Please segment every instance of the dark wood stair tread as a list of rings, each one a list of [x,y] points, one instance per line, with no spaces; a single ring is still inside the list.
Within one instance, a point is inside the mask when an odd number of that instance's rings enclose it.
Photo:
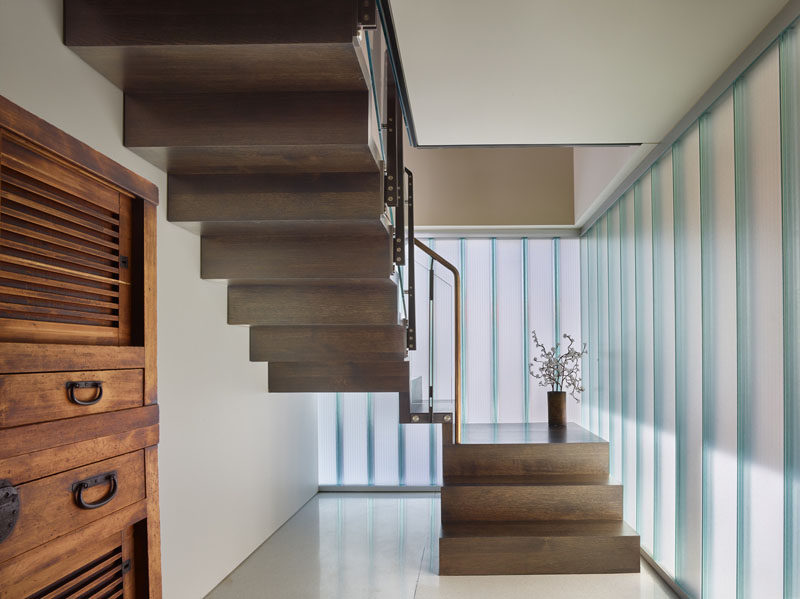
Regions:
[[[194,0],[190,2],[183,0],[65,0],[64,5],[64,42],[69,47],[92,46],[206,45],[294,43],[347,43],[357,34],[357,3],[347,0],[293,0],[289,2],[266,2],[262,0]]]
[[[495,538],[518,537],[587,537],[608,536],[639,537],[638,533],[622,520],[559,520],[557,521],[526,521],[504,522],[454,522],[442,524],[440,538],[463,538],[468,537]]]
[[[463,486],[484,486],[507,485],[513,486],[550,485],[619,485],[619,482],[605,474],[568,474],[547,473],[543,474],[495,476],[491,475],[472,476],[468,475],[444,475],[444,485]]]
[[[208,279],[261,279],[267,281],[271,279],[339,278],[348,279],[372,278],[387,279],[392,274],[391,239],[385,230],[377,234],[365,235],[258,235],[204,236],[201,240],[201,277]]]
[[[583,443],[607,443],[607,441],[576,424],[569,422],[565,428],[549,428],[547,422],[535,422],[533,423],[501,423],[495,424],[471,423],[463,425],[461,443],[466,445],[475,444],[540,444]]]
[[[384,362],[318,362],[314,363],[304,362],[272,362],[268,364],[268,387],[270,392],[393,392],[408,391],[409,383],[409,363],[405,361],[386,361]]]
[[[352,40],[336,43],[286,44],[150,45],[128,46],[71,46],[76,53],[110,81],[125,92],[244,92],[267,91],[355,91],[368,89]]]
[[[281,325],[250,327],[250,361],[285,362],[360,361],[401,361],[405,359],[406,345],[406,328],[400,325],[302,325],[292,326]]]
[[[379,151],[373,141],[358,144],[276,145],[253,145],[234,147],[205,146],[187,147],[131,147],[130,149],[152,164],[171,174],[244,174],[277,173],[281,174],[314,172],[319,173],[357,172],[378,173]]]
[[[306,280],[301,282],[289,281],[274,284],[228,285],[229,324],[272,325],[396,325],[398,316],[398,290],[396,284],[388,279],[374,279],[369,282],[349,279],[335,280]]]
[[[168,220],[178,223],[225,223],[226,227],[233,223],[255,223],[279,221],[313,222],[318,221],[356,222],[370,220],[377,222],[384,211],[382,195],[382,179],[373,173],[310,173],[295,175],[266,174],[236,175],[170,175],[168,185]]]

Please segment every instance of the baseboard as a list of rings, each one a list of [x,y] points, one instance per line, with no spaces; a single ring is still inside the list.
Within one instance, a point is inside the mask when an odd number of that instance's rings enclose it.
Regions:
[[[641,556],[648,565],[662,580],[680,599],[692,599],[667,572],[663,570],[645,550],[646,549],[640,547],[640,552]]]

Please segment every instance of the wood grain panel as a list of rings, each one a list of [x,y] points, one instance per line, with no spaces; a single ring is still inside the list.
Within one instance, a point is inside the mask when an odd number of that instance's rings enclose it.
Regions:
[[[268,388],[270,392],[382,392],[407,391],[409,384],[409,363],[404,361],[398,362],[354,362],[333,363],[305,362],[301,363],[271,362],[268,367]]]
[[[195,0],[190,3],[180,0],[68,0],[64,3],[65,43],[69,46],[203,45],[250,44],[266,44],[349,43],[355,35],[358,20],[355,2],[333,2],[329,0],[295,0],[289,3],[264,2],[260,0],[227,0],[223,3],[213,0]]]
[[[361,283],[346,281],[339,285],[325,284],[313,284],[242,286],[230,286],[228,290],[228,323],[233,324],[286,325],[342,325],[346,324],[377,325],[396,324],[398,311],[397,302],[398,293],[397,286],[387,279]]]
[[[121,190],[125,190],[151,203],[158,204],[158,191],[156,186],[139,175],[127,169],[95,150],[15,104],[0,95],[0,121],[4,128],[28,139],[34,139],[64,160],[66,164],[78,165],[99,179],[112,182]]]
[[[460,525],[444,525],[439,544],[439,575],[503,575],[608,573],[639,572],[639,536],[621,521],[612,522],[576,523],[579,528],[565,526],[560,523],[539,523],[536,527],[517,523],[482,523],[466,528]]]
[[[4,430],[0,436],[0,459],[24,455],[51,448],[118,434],[138,428],[148,427],[158,423],[159,407],[155,405],[115,412],[103,413],[12,428]]]
[[[356,92],[287,92],[227,94],[204,93],[200,94],[126,94],[124,124],[125,145],[129,147],[165,147],[318,145],[333,144],[365,144],[368,140],[368,92],[364,90]]]
[[[138,451],[18,486],[20,505],[19,517],[14,531],[0,546],[0,563],[6,560],[136,502],[145,497],[144,464],[144,452]],[[116,496],[107,504],[96,509],[87,510],[79,508],[74,501],[71,485],[83,479],[110,471],[117,471],[119,483]],[[85,497],[88,502],[97,501],[109,493],[107,484],[87,489]]]
[[[0,371],[10,373],[73,370],[79,370],[90,364],[98,369],[112,369],[143,368],[145,364],[145,352],[143,347],[97,347],[81,345],[19,343],[0,342]]]
[[[173,222],[196,222],[294,220],[377,220],[383,212],[382,181],[375,173],[318,173],[298,175],[171,175],[169,181],[168,219]]]
[[[61,563],[68,564],[82,554],[86,547],[91,547],[97,540],[107,537],[108,531],[120,531],[145,518],[147,505],[146,500],[141,500],[79,528],[52,541],[0,564],[0,580],[9,581],[9,585],[14,581],[20,581],[34,573]],[[19,599],[16,595],[3,594],[7,588],[5,584],[0,586],[0,599]]]
[[[131,147],[132,151],[159,168],[172,174],[280,174],[359,172],[377,173],[380,156],[377,146],[372,142],[363,144],[267,145],[183,147]]]
[[[599,474],[608,475],[608,443],[598,443],[506,445],[463,444],[443,447],[443,468],[446,476],[515,476],[538,475],[550,473],[573,474]]]
[[[68,444],[26,454],[0,459],[0,477],[10,480],[15,485],[81,466],[85,464],[156,445],[159,440],[159,427],[157,423],[148,426]]]
[[[321,325],[290,325],[250,327],[250,361],[286,362],[368,361],[404,360],[406,356],[406,328],[399,325],[341,325],[337,326]]]
[[[318,278],[322,279],[351,278],[389,278],[392,266],[390,252],[391,244],[388,235],[373,235],[362,237],[340,236],[317,237],[293,236],[247,237],[203,237],[201,241],[201,276],[206,279],[295,279]]]
[[[319,91],[354,91],[366,89],[367,84],[360,69],[352,41],[338,43],[218,45],[79,46],[73,46],[72,50],[124,92],[180,92],[189,93],[212,92]]]
[[[443,522],[466,521],[591,520],[622,520],[622,486],[609,484],[551,484],[547,485],[477,485],[443,486],[441,493],[441,512]]]
[[[87,371],[32,374],[0,375],[0,393],[3,397],[3,401],[0,405],[0,429],[20,425],[137,407],[143,405],[143,374],[141,370],[115,370],[113,371]],[[73,403],[69,398],[68,382],[92,381],[101,383],[102,397],[98,403],[86,406]],[[86,389],[74,389],[75,399],[81,401],[90,401],[97,395],[97,389],[93,387]]]

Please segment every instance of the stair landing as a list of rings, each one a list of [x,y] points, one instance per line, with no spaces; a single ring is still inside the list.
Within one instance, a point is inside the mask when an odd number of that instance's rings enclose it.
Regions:
[[[614,573],[639,571],[639,535],[622,520],[622,486],[609,479],[609,447],[606,441],[572,422],[565,429],[549,429],[546,423],[525,424],[469,424],[462,428],[462,444],[443,446],[442,527],[439,544],[440,575]]]

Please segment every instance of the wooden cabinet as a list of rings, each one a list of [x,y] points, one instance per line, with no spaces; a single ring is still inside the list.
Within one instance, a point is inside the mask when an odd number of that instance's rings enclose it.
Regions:
[[[155,186],[0,96],[0,599],[67,597],[161,597],[157,449],[159,431],[156,386],[155,239],[158,192]]]

